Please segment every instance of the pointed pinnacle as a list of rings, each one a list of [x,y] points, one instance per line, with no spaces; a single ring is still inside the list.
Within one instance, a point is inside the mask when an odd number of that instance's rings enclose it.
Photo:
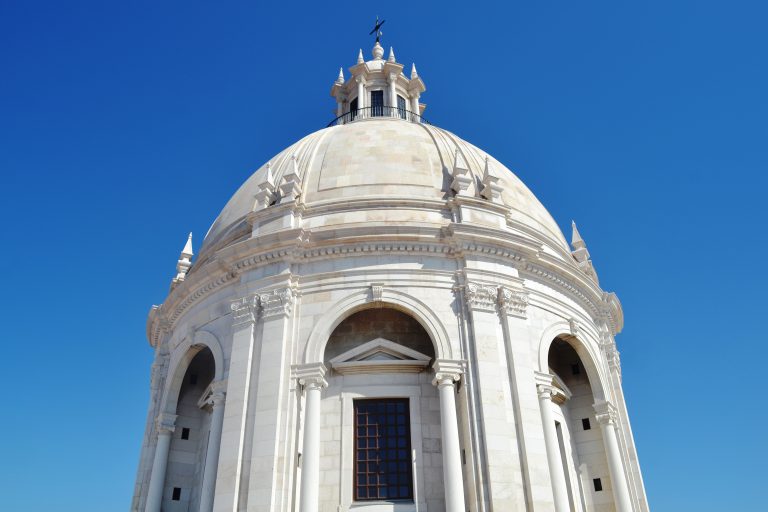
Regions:
[[[192,233],[190,232],[186,243],[182,251],[182,256],[192,257],[194,255],[192,247]]]
[[[586,245],[581,236],[577,228],[575,221],[572,220],[572,236],[571,245],[577,249],[581,247],[585,247]]]
[[[393,47],[390,47],[390,50],[389,55],[387,61],[392,63],[396,62],[395,55],[393,49]]]
[[[271,162],[267,162],[266,167],[265,177],[264,181],[274,185],[274,179],[271,167]]]
[[[343,69],[344,68],[340,67],[339,74],[337,78],[336,83],[341,84],[343,84],[345,80],[344,78]]]
[[[360,49],[359,52],[357,60],[357,64],[361,64],[364,63],[364,59],[362,49]]]
[[[413,79],[418,78],[418,75],[415,64],[414,62],[412,65],[411,75],[410,73],[410,79]]]

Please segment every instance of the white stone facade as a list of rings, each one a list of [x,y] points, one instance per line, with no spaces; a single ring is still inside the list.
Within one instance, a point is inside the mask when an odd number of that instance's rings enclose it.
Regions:
[[[408,80],[393,55],[386,62],[379,46],[372,61],[360,62],[350,70],[356,82],[338,79],[331,92],[338,101],[339,124],[313,133],[282,152],[248,179],[217,218],[193,263],[191,243],[184,247],[168,298],[149,312],[148,337],[157,354],[152,369],[150,405],[132,507],[134,511],[396,511],[645,512],[648,508],[621,385],[619,358],[613,337],[622,329],[622,309],[615,295],[601,290],[583,241],[576,231],[573,252],[547,211],[511,171],[475,147],[452,134],[394,110],[349,116],[351,100],[372,101],[370,91],[384,90],[384,106],[393,106],[403,96],[409,113],[424,111],[418,97],[426,88],[414,71]],[[412,466],[409,470],[412,499],[355,500],[355,400],[379,398],[407,399]]]

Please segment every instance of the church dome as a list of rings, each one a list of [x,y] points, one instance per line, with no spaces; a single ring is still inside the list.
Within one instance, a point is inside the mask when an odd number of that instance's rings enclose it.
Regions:
[[[622,329],[623,314],[617,297],[601,288],[586,244],[574,226],[571,250],[556,223],[530,190],[505,166],[470,143],[425,121],[420,96],[426,89],[414,67],[407,78],[391,49],[387,60],[377,38],[371,62],[360,55],[348,81],[341,70],[330,91],[336,102],[336,120],[278,153],[247,179],[216,218],[196,259],[190,234],[180,255],[168,296],[148,313],[147,337],[156,351],[150,382],[150,406],[132,506],[133,512],[247,510],[280,512],[403,511],[423,510],[457,512],[490,510],[648,512],[621,388],[620,359],[613,337]]]
[[[509,208],[508,218],[522,229],[540,234],[552,244],[568,252],[568,246],[559,227],[545,208],[520,179],[502,164],[478,148],[447,131],[429,124],[411,122],[397,118],[372,117],[355,122],[329,127],[310,134],[276,155],[269,164],[274,183],[280,183],[293,168],[294,158],[300,178],[301,200],[307,208],[332,202],[345,202],[355,199],[406,199],[444,202],[454,194],[451,188],[453,170],[458,166],[466,167],[469,179],[466,195],[481,198],[483,176],[486,171],[499,180],[501,204]],[[250,176],[224,207],[207,234],[202,249],[203,256],[212,248],[219,248],[250,234],[245,220],[254,207],[254,199],[268,172],[267,163]]]

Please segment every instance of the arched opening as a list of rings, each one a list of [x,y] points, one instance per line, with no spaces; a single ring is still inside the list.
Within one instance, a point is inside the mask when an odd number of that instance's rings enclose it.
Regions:
[[[615,510],[609,474],[609,470],[600,426],[595,417],[596,392],[590,379],[593,368],[587,367],[572,344],[581,343],[574,338],[558,337],[551,343],[548,354],[548,363],[549,371],[554,377],[553,382],[556,392],[550,404],[555,422],[557,437],[571,512],[578,512],[593,510],[611,511]]]
[[[165,478],[162,510],[169,512],[195,510],[199,508],[201,489],[211,421],[210,406],[207,400],[215,373],[215,359],[210,349],[206,347],[199,350],[192,358],[184,373],[174,411],[177,416],[171,441]]]
[[[344,319],[333,331],[325,347],[324,360],[327,363],[344,352],[378,338],[383,338],[430,356],[434,361],[435,353],[434,346],[428,334],[418,321],[411,316],[392,308],[370,308],[356,312]]]
[[[334,485],[321,486],[319,508],[321,512],[347,509],[353,506],[373,506],[378,511],[439,510],[444,509],[445,499],[442,478],[440,403],[437,389],[431,384],[432,366],[436,358],[434,342],[419,321],[401,310],[388,307],[379,307],[356,311],[337,324],[328,338],[322,357],[328,372],[326,376],[328,383],[321,404],[321,447],[320,467],[334,468],[323,475]]]

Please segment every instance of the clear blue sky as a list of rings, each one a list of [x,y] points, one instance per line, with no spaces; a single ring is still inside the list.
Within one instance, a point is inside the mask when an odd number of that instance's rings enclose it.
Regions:
[[[570,219],[577,219],[605,289],[616,291],[624,304],[626,327],[618,339],[624,370],[624,384],[651,507],[654,512],[765,511],[768,451],[763,373],[766,359],[766,197],[768,162],[768,43],[765,2],[655,1],[443,2],[313,3],[301,8],[293,2],[149,2],[49,2],[0,0],[0,187],[2,295],[0,299],[5,394],[0,425],[0,508],[12,512],[40,511],[109,512],[129,509],[148,399],[151,352],[144,335],[149,306],[163,300],[188,231],[196,233],[196,245],[228,198],[251,172],[291,142],[324,126],[333,116],[329,89],[341,66],[352,66],[361,46],[368,56],[373,41],[367,34],[377,13],[385,18],[383,45],[393,45],[400,62],[416,62],[426,87],[427,118],[490,152],[528,184],[568,234]]]

